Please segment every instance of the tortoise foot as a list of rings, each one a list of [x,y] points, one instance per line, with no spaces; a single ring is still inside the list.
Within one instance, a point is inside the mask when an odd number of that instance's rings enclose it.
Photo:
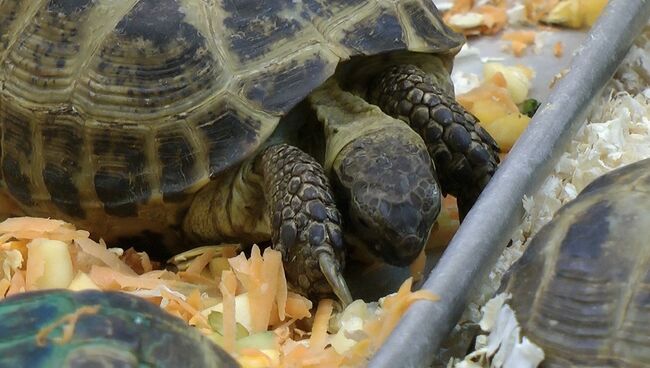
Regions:
[[[271,221],[273,247],[283,253],[287,278],[294,288],[306,295],[318,297],[334,292],[344,305],[351,303],[352,298],[342,275],[345,254],[341,229],[341,216],[335,204],[330,185],[324,173],[322,166],[306,153],[295,147],[284,144],[269,147],[262,155],[260,163]]]
[[[499,148],[494,140],[479,124],[478,120],[452,98],[435,85],[432,79],[423,71],[412,65],[401,65],[390,67],[378,77],[370,90],[369,99],[389,115],[407,122],[424,140],[438,172],[442,191],[457,197],[459,209],[462,218],[468,212],[497,169]]]

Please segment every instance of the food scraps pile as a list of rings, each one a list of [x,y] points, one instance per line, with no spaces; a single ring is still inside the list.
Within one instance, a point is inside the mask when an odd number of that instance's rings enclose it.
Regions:
[[[268,248],[262,251],[255,245],[248,259],[235,245],[201,247],[181,254],[171,259],[178,271],[164,270],[145,253],[108,247],[103,241],[94,242],[88,233],[60,220],[16,216],[0,223],[0,299],[19,293],[44,289],[63,288],[75,291],[89,289],[123,291],[146,299],[198,329],[236,358],[243,367],[324,367],[359,366],[383,343],[411,302],[421,299],[436,301],[435,295],[422,291],[411,292],[412,279],[406,280],[398,291],[372,304],[357,300],[339,313],[335,313],[335,302],[326,298],[315,305],[309,300],[288,290],[280,252]]]
[[[573,29],[582,29],[591,27],[607,4],[607,0],[456,0],[452,1],[435,1],[439,8],[445,11],[443,18],[451,28],[471,38],[479,36],[492,36],[497,37],[506,42],[504,49],[518,57],[522,57],[530,46],[541,47],[541,41],[537,39],[540,33],[552,32],[559,27]],[[561,57],[564,51],[564,46],[560,40],[552,45],[554,56]]]

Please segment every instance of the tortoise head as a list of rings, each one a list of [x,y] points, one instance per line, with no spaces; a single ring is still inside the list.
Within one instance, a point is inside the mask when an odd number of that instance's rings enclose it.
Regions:
[[[406,266],[413,262],[425,246],[432,226],[439,213],[441,205],[441,195],[429,155],[417,135],[407,129],[388,129],[370,133],[354,140],[342,149],[334,163],[334,185],[338,193],[341,208],[346,216],[345,236],[347,242],[364,247],[372,254],[395,266]]]

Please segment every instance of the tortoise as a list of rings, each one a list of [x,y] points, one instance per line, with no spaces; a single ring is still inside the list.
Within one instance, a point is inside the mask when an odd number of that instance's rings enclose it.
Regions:
[[[522,256],[504,276],[501,290],[512,294],[511,305],[522,328],[522,334],[541,347],[545,353],[544,367],[634,367],[647,366],[650,359],[650,246],[648,242],[650,225],[650,159],[645,159],[614,170],[594,180],[573,200],[562,207],[547,224],[539,230]]]
[[[93,290],[75,292],[67,290],[57,289],[12,295],[0,303],[0,326],[3,332],[0,336],[0,367],[157,367],[236,368],[240,365],[226,352],[194,328],[155,305],[139,297],[120,292],[104,292]],[[70,336],[66,335],[65,329],[71,330]]]
[[[2,194],[15,210],[5,214],[61,218],[115,245],[152,244],[147,250],[158,259],[198,245],[238,242],[245,245],[269,243],[282,252],[288,281],[296,291],[311,296],[336,294],[343,302],[351,300],[343,275],[348,248],[364,249],[378,259],[400,267],[411,263],[423,248],[439,210],[442,195],[455,195],[464,216],[498,167],[498,146],[474,117],[455,101],[450,75],[454,58],[465,39],[445,25],[431,0],[372,2],[360,0],[263,1],[259,0],[47,0],[35,2],[0,0],[0,106]]]

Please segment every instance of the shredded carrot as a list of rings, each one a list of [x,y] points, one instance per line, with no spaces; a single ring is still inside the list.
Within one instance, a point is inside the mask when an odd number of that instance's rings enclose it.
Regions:
[[[310,349],[313,351],[319,351],[324,349],[328,343],[327,338],[328,338],[327,331],[329,324],[329,320],[333,310],[333,301],[330,299],[322,299],[319,303],[315,316],[312,328],[312,334],[310,338]]]
[[[312,302],[304,297],[298,294],[291,292],[287,292],[286,311],[286,315],[291,318],[300,319],[307,318],[311,317]]]
[[[186,301],[178,296],[171,293],[163,289],[160,292],[163,297],[175,301],[181,309],[189,314],[196,322],[199,327],[210,328],[206,317],[201,314],[200,311],[195,308]]]
[[[523,55],[526,48],[531,45],[535,43],[536,33],[533,31],[512,31],[504,34],[502,37],[503,40],[510,41],[511,43],[510,47],[514,55],[518,57]]]
[[[31,255],[28,250],[28,256],[26,264],[25,281],[25,289],[28,291],[37,289],[36,284],[39,279],[44,275],[45,271],[45,260],[40,256]]]
[[[343,355],[329,345],[328,325],[334,309],[333,300],[321,300],[316,308],[309,299],[288,290],[280,252],[267,247],[263,253],[254,245],[250,256],[223,253],[215,249],[195,253],[197,257],[189,261],[183,259],[183,271],[175,272],[157,269],[161,265],[150,261],[146,253],[139,253],[132,249],[120,253],[109,249],[103,241],[95,242],[84,233],[63,222],[41,219],[0,224],[13,232],[0,233],[7,242],[0,244],[0,252],[13,252],[13,257],[18,257],[14,250],[20,250],[24,264],[17,266],[15,260],[10,267],[13,277],[0,280],[0,298],[25,291],[43,272],[38,257],[30,257],[26,245],[30,240],[55,234],[60,239],[67,239],[75,273],[84,272],[100,290],[122,290],[139,296],[198,329],[202,334],[211,335],[215,333],[210,326],[205,311],[222,303],[223,323],[223,339],[220,343],[245,367],[334,367],[363,365],[368,356],[389,334],[410,304],[416,300],[435,300],[431,294],[423,291],[410,292],[411,278],[396,294],[386,298],[378,312],[373,314],[364,323],[364,332],[368,337],[360,341]],[[237,349],[237,338],[238,294],[246,294],[249,314],[251,333],[273,331],[274,346],[261,349]],[[61,336],[50,340],[63,343],[72,339],[78,315],[71,314],[43,330],[38,334],[39,343],[45,344],[52,332],[61,327]],[[296,321],[310,317],[315,313],[311,331],[305,332],[296,326]],[[43,225],[50,233],[44,233],[34,227],[34,223]],[[494,87],[500,82],[495,78]],[[87,312],[81,309],[79,315]]]
[[[474,5],[474,0],[455,0],[450,11],[448,12],[453,14],[464,13],[470,11]]]
[[[484,27],[482,27],[481,32],[483,34],[490,35],[495,34],[499,32],[506,26],[508,19],[507,13],[505,8],[497,6],[489,5],[483,5],[476,9],[477,12],[483,15],[484,23]]]
[[[11,284],[11,282],[10,281],[6,279],[2,279],[1,281],[0,279],[0,300],[4,299],[7,292]]]
[[[138,252],[132,248],[128,248],[124,253],[121,258],[121,260],[138,274],[140,274],[152,271],[154,266],[146,252]]]
[[[52,339],[55,343],[64,344],[70,341],[74,333],[75,326],[79,318],[84,315],[95,314],[98,312],[100,307],[98,306],[84,306],[79,308],[75,311],[62,317],[53,323],[39,330],[36,336],[36,341],[38,346],[45,346],[47,337],[59,326],[63,326],[62,336]]]
[[[412,287],[412,278],[408,278],[400,287],[396,294],[386,297],[383,306],[387,312],[385,317],[381,323],[380,333],[376,337],[376,346],[382,345],[397,324],[406,310],[414,300],[418,300],[412,298],[411,285]],[[438,298],[425,291],[419,291],[418,293],[419,299],[426,299],[432,301],[438,300]]]
[[[518,31],[512,31],[505,33],[502,37],[503,40],[513,41],[517,40],[527,44],[531,44],[534,43],[536,36],[536,32],[532,31],[520,30]]]
[[[279,267],[277,288],[276,301],[279,321],[284,321],[286,317],[287,301],[288,295],[288,291],[287,284],[282,262],[280,262]]]
[[[86,253],[95,257],[100,260],[106,265],[117,271],[118,271],[126,275],[134,276],[138,274],[126,265],[116,254],[109,251],[103,246],[95,242],[88,238],[75,239],[75,243]]]
[[[235,305],[235,297],[237,282],[235,275],[232,271],[223,271],[222,273],[221,282],[219,287],[223,296],[223,325],[224,347],[227,351],[233,353],[235,350],[236,326]]]
[[[185,272],[195,274],[200,274],[210,261],[216,255],[216,251],[213,249],[209,249],[199,256],[195,258],[189,266]]]
[[[538,22],[550,12],[557,4],[561,0],[525,0],[524,3],[526,12],[526,16],[528,20],[534,23]]]
[[[201,310],[201,294],[199,290],[197,289],[193,289],[190,293],[187,299],[187,303],[195,309],[199,310],[200,308]]]
[[[17,293],[24,292],[26,288],[25,279],[25,271],[21,270],[17,270],[12,277],[10,282],[11,284],[9,288],[6,293],[6,296],[10,296]]]
[[[181,271],[177,273],[177,274],[181,280],[186,282],[193,283],[203,284],[207,286],[218,287],[219,282],[219,278],[215,279],[212,279],[205,276],[193,273],[189,273],[185,271]]]
[[[260,306],[264,313],[261,317],[261,325],[264,325],[265,331],[268,327],[274,305],[277,307],[276,303],[279,285],[279,275],[282,269],[282,257],[281,253],[270,248],[266,248],[264,252],[264,262],[262,272],[262,279],[261,290],[264,297],[264,305]],[[279,316],[279,311],[274,314]]]
[[[7,219],[0,224],[0,240],[1,244],[12,238],[21,239],[25,239],[46,238],[54,240],[68,241],[79,238],[88,238],[89,234],[87,231],[77,230],[73,225],[60,220],[56,220],[32,217],[15,217]]]
[[[553,51],[554,56],[559,58],[563,56],[564,48],[563,43],[560,41],[559,41],[554,44]]]

